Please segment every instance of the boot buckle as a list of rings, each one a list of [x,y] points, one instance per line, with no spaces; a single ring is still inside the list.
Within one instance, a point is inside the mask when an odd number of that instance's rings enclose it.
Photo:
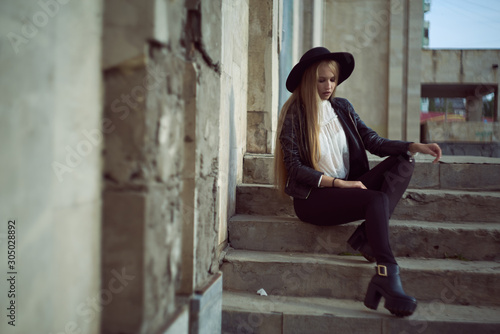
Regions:
[[[387,277],[387,267],[384,265],[377,265],[377,274],[380,276]]]

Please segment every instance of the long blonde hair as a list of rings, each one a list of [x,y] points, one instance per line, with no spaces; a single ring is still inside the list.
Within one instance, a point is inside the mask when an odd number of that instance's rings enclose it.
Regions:
[[[319,66],[326,63],[335,75],[335,80],[338,81],[339,73],[339,67],[338,63],[332,60],[323,60],[311,65],[304,71],[301,82],[284,104],[282,108],[279,116],[275,142],[274,167],[274,183],[283,195],[288,176],[284,161],[284,157],[280,137],[285,119],[291,108],[296,108],[301,115],[305,122],[298,122],[300,134],[304,135],[303,139],[306,144],[303,148],[307,152],[300,152],[301,159],[312,168],[318,170],[318,164],[320,156],[319,131],[319,116],[318,112],[321,101],[317,88]],[[301,149],[301,145],[298,145]]]

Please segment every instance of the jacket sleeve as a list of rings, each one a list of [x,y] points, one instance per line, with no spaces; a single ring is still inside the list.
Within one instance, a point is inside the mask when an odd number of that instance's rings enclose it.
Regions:
[[[318,187],[322,173],[304,164],[301,160],[299,150],[298,138],[297,134],[298,128],[298,117],[291,111],[289,111],[285,118],[280,136],[280,142],[283,151],[284,163],[288,173],[288,180],[293,179],[297,182],[310,187]]]
[[[371,153],[381,157],[395,155],[406,154],[408,150],[410,142],[397,140],[390,140],[379,136],[375,131],[370,128],[363,122],[359,116],[354,110],[353,106],[348,102],[349,113],[353,119],[358,132],[366,149]]]

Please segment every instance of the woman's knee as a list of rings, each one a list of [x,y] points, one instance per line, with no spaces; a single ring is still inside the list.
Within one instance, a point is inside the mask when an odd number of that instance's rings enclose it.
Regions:
[[[370,199],[368,205],[370,207],[376,211],[384,210],[383,211],[384,213],[388,213],[389,209],[389,198],[387,194],[381,191],[371,191],[370,194]]]
[[[400,175],[406,178],[406,177],[410,177],[413,173],[415,166],[415,162],[414,158],[405,154],[406,155],[399,155],[397,159],[398,159],[398,163],[397,170]]]
[[[414,169],[415,164],[413,160],[409,161],[400,155],[397,159],[399,160],[396,165],[392,168],[384,173],[384,177],[386,185],[388,186],[390,190],[394,191],[400,188],[400,185],[408,185],[411,179]]]

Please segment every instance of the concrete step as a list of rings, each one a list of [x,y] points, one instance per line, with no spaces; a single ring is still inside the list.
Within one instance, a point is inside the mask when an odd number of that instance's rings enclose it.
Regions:
[[[375,272],[374,265],[359,257],[318,254],[267,252],[229,249],[222,265],[224,290],[243,291],[254,293],[263,287],[268,294],[304,297],[321,297],[360,300],[364,299],[368,283]],[[483,261],[468,261],[433,259],[405,259],[398,259],[401,269],[401,277],[405,291],[419,300],[430,302],[437,299],[447,304],[454,304],[484,306],[500,306],[500,263]]]
[[[486,192],[434,189],[408,189],[399,203],[392,218],[406,220],[472,222],[500,222],[500,192]],[[274,187],[269,185],[262,185],[242,184],[237,187],[236,214],[295,216],[291,199],[287,197],[282,197]]]
[[[500,190],[500,158],[477,157],[467,156],[443,156],[440,163],[436,164],[432,164],[432,157],[421,155],[416,156],[416,168],[411,182],[409,188],[416,188],[451,189],[460,190]],[[249,154],[247,153],[244,158],[244,164],[243,182],[250,184],[272,184],[273,174],[273,155],[269,154]],[[384,159],[371,155],[369,157],[371,168]]]
[[[307,333],[324,334],[339,333],[352,334],[419,333],[434,334],[451,333],[455,334],[484,333],[500,333],[500,307],[483,307],[446,304],[437,299],[429,303],[420,302],[415,312],[412,316],[404,318],[394,318],[383,306],[383,300],[376,311],[368,309],[359,301],[315,297],[267,296],[259,296],[254,293],[233,292],[225,291],[223,295],[222,334],[244,333],[265,334],[300,334]]]
[[[393,251],[396,257],[453,258],[489,261],[500,260],[500,223],[459,223],[391,220],[390,225],[390,238]],[[347,253],[358,254],[346,242],[361,221],[337,226],[318,226],[302,222],[297,218],[291,217],[237,215],[230,219],[228,226],[230,246],[236,249],[277,252],[290,252],[317,253],[338,255]]]

